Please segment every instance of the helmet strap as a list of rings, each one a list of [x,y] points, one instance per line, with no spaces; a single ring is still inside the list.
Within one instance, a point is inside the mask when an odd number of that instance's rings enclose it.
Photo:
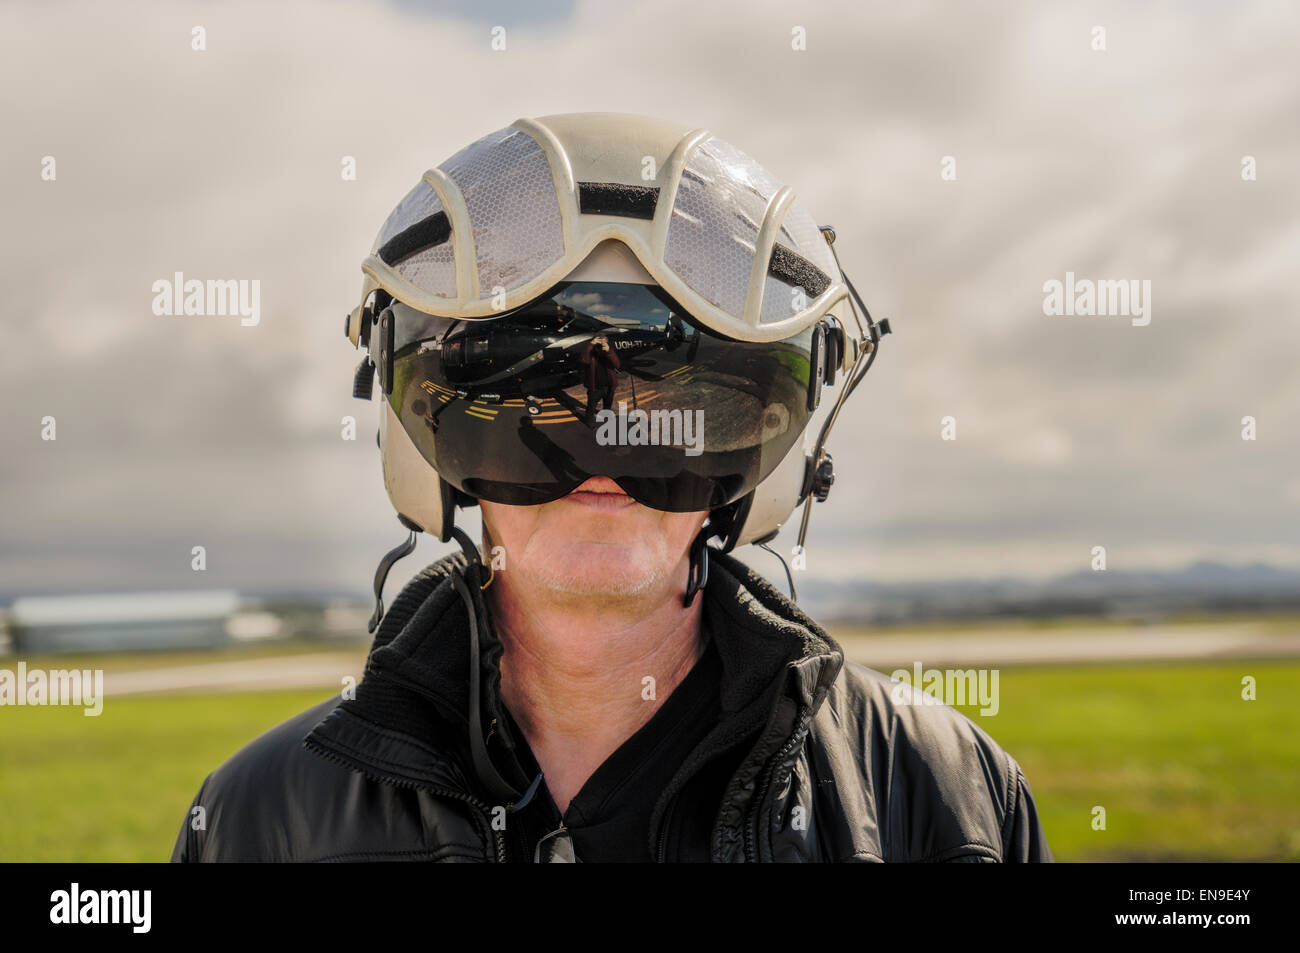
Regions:
[[[691,606],[697,593],[706,586],[708,578],[708,554],[709,548],[706,542],[716,531],[706,524],[696,535],[690,548],[690,557],[687,588],[683,598],[683,604],[686,608]]]
[[[542,783],[543,775],[539,772],[524,792],[517,791],[497,770],[490,757],[482,724],[482,703],[481,646],[482,630],[491,626],[490,616],[482,594],[481,576],[484,568],[478,548],[464,531],[453,527],[450,531],[466,556],[467,564],[464,570],[454,566],[451,573],[453,586],[464,604],[467,613],[470,639],[470,657],[468,731],[471,756],[477,777],[493,798],[509,813],[517,812],[530,802]]]
[[[723,552],[731,552],[735,547],[751,510],[755,495],[755,490],[749,493],[734,502],[711,511],[708,518],[710,529],[710,536],[716,535],[720,541],[719,549]]]
[[[373,634],[381,622],[385,612],[382,595],[387,576],[393,564],[413,551],[416,546],[416,534],[421,531],[418,526],[399,513],[398,519],[409,531],[409,536],[405,541],[385,554],[377,567],[374,579],[375,608],[368,625],[368,633]]]

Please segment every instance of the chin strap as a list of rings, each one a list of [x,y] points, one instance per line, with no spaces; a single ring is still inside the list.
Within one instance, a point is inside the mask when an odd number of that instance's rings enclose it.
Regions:
[[[368,623],[368,633],[373,634],[381,622],[385,612],[382,596],[384,584],[393,564],[412,552],[416,546],[416,535],[419,530],[399,514],[399,520],[410,530],[408,538],[383,556],[377,568],[374,579],[375,608]]]
[[[696,594],[706,586],[708,578],[709,559],[708,554],[709,548],[705,541],[715,533],[712,529],[702,528],[693,541],[690,550],[690,558],[687,587],[683,599],[683,605],[689,608],[692,604]]]
[[[487,609],[482,597],[482,565],[478,548],[466,533],[453,525],[451,533],[466,555],[467,565],[464,571],[454,567],[451,573],[452,584],[465,605],[468,616],[470,633],[469,738],[471,757],[478,778],[493,798],[502,804],[508,813],[515,813],[531,802],[544,777],[540,771],[522,795],[500,775],[491,761],[482,727],[480,626],[490,626]]]

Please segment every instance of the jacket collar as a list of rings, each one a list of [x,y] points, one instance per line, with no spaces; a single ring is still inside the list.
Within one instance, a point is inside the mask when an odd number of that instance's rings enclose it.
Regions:
[[[419,785],[479,801],[482,783],[474,783],[467,735],[470,661],[467,610],[449,581],[452,570],[465,567],[465,557],[460,552],[438,560],[410,581],[394,601],[378,630],[354,697],[342,701],[303,741],[318,754],[389,783]],[[679,788],[690,768],[765,729],[764,737],[794,730],[793,712],[815,712],[843,663],[842,651],[826,632],[764,579],[732,556],[711,551],[709,578],[703,594],[705,621],[722,661],[721,720],[673,783]],[[505,729],[500,691],[500,643],[491,632],[484,632],[480,645],[485,727],[497,720],[490,744],[512,749],[515,743]],[[517,775],[507,777],[521,791],[530,780]],[[674,791],[665,791],[664,804]]]

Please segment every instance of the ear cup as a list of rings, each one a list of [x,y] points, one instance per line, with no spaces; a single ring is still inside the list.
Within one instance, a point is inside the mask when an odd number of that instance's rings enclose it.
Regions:
[[[388,401],[383,400],[381,409],[380,440],[384,485],[394,509],[429,535],[445,542],[449,539],[451,524],[449,517],[454,510],[449,508],[447,492],[450,488],[422,456],[396,417]]]
[[[781,463],[753,492],[747,508],[743,514],[736,514],[735,523],[728,531],[728,541],[733,549],[743,546],[760,539],[770,539],[788,519],[800,500],[808,466],[806,441],[802,440],[790,451]]]
[[[825,371],[823,377],[823,383],[827,386],[834,386],[838,370],[843,358],[844,350],[844,332],[837,322],[828,325],[828,330],[826,336],[826,352]]]
[[[808,388],[807,399],[807,409],[811,412],[816,410],[820,401],[823,382],[826,372],[826,326],[822,323],[818,323],[814,328],[810,344]]]
[[[391,395],[393,386],[393,377],[392,368],[396,320],[391,308],[385,308],[378,319],[378,326],[372,336],[373,345],[371,351],[373,361],[377,370],[382,392],[386,395]]]

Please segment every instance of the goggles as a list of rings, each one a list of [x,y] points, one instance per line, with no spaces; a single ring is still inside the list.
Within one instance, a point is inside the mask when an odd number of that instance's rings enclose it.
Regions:
[[[777,342],[735,341],[692,317],[661,287],[641,283],[563,281],[542,297],[496,318],[470,320],[432,315],[394,300],[383,309],[371,337],[383,393],[414,445],[446,482],[470,496],[508,505],[535,505],[559,499],[593,476],[611,477],[630,497],[651,508],[673,512],[707,511],[740,499],[769,475],[800,438],[838,361],[844,337],[831,317]]]
[[[427,173],[390,214],[362,266],[366,279],[347,331],[354,345],[360,337],[366,301],[378,290],[427,313],[463,318],[493,318],[546,294],[575,270],[601,241],[616,239],[632,251],[654,281],[688,309],[697,322],[737,340],[779,342],[815,323],[849,296],[846,284],[825,237],[791,189],[739,149],[701,129],[692,130],[659,120],[610,114],[520,120],[469,145]]]

